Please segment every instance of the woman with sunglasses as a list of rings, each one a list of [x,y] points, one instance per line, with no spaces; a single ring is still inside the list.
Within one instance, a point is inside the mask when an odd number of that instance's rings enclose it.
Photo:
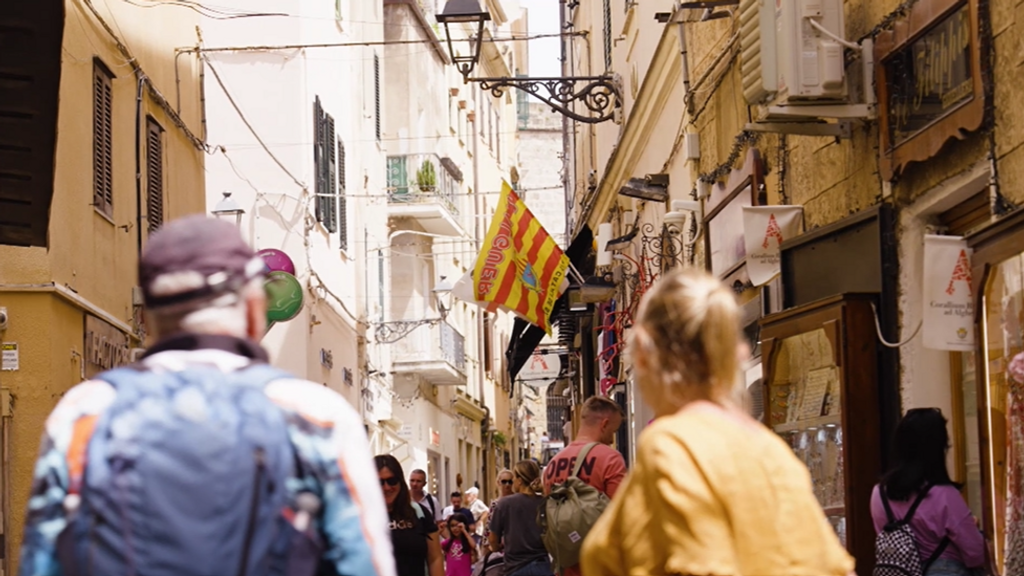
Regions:
[[[378,470],[380,482],[389,516],[393,551],[395,559],[397,576],[445,576],[444,559],[438,537],[438,528],[433,518],[417,503],[413,502],[400,463],[392,455],[377,455],[374,460]]]
[[[645,294],[634,323],[629,353],[643,400],[657,416],[640,437],[633,469],[585,540],[580,561],[585,576],[639,575],[840,576],[850,575],[855,564],[832,529],[814,495],[808,470],[780,437],[752,418],[735,399],[742,347],[739,310],[733,290],[711,275],[691,267],[664,275]]]
[[[910,409],[897,425],[892,446],[892,467],[874,489],[871,500],[871,512],[876,531],[881,531],[887,526],[905,518],[917,503],[909,522],[926,576],[968,576],[985,562],[986,544],[973,516],[959,491],[960,487],[950,479],[946,466],[946,455],[949,445],[945,418],[938,408]]]
[[[521,460],[513,467],[513,494],[504,497],[494,511],[490,525],[489,543],[492,550],[503,552],[504,576],[552,576],[552,571],[548,553],[542,541],[540,529],[537,523],[538,511],[544,504],[544,498],[540,495],[543,489],[543,483],[539,466],[534,460]]]
[[[499,472],[497,478],[499,491],[499,497],[492,503],[492,507],[502,498],[513,494],[513,474],[511,470],[504,469]]]

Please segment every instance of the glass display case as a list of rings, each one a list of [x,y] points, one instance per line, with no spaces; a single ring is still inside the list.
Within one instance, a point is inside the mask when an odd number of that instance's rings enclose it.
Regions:
[[[764,395],[765,423],[787,441],[811,473],[814,493],[840,539],[857,560],[857,573],[870,575],[874,560],[874,532],[869,508],[871,491],[881,472],[878,372],[878,343],[871,304],[873,295],[844,295],[823,300],[767,317],[762,320],[762,348],[765,361]]]

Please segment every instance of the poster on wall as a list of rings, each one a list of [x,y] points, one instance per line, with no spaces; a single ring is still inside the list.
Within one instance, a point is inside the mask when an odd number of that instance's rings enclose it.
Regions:
[[[799,235],[802,231],[803,219],[803,206],[743,206],[743,230],[746,248],[746,266],[751,283],[756,286],[766,284],[781,272],[781,258],[780,245],[785,240]]]
[[[923,328],[924,346],[929,349],[955,351],[973,351],[975,346],[974,325],[974,299],[970,258],[971,250],[963,238],[952,236],[926,235],[924,246],[924,295]]]

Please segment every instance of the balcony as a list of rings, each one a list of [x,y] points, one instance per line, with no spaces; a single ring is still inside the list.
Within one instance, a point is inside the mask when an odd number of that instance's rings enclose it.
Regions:
[[[464,236],[464,230],[459,221],[461,198],[460,190],[461,174],[449,159],[443,159],[434,154],[414,154],[401,156],[388,156],[387,161],[387,176],[389,216],[393,218],[413,218],[429,233],[448,236]]]
[[[404,338],[394,343],[392,347],[392,362],[394,374],[408,376],[419,375],[425,380],[436,385],[464,385],[467,381],[466,370],[465,339],[454,327],[443,321],[433,326],[424,326],[416,329]]]

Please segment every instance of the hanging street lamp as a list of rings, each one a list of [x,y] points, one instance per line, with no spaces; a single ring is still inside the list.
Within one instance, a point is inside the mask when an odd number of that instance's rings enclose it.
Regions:
[[[599,123],[614,119],[621,104],[621,94],[617,81],[610,75],[574,77],[469,77],[480,60],[481,48],[484,42],[485,23],[491,20],[490,14],[481,8],[478,0],[448,0],[443,11],[435,16],[437,21],[444,25],[450,56],[466,82],[479,82],[483,90],[489,90],[496,97],[502,96],[507,88],[514,88],[524,91],[542,101],[561,114],[580,122],[589,123]],[[450,24],[468,24],[475,32],[469,36],[469,55],[460,55],[454,48]],[[587,110],[583,113],[577,112],[571,104],[580,102]]]

